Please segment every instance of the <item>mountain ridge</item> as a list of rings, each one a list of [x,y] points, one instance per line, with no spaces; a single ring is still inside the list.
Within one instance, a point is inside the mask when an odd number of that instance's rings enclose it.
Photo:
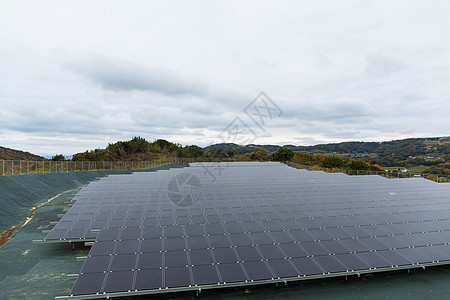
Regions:
[[[0,147],[0,160],[15,160],[36,161],[40,161],[45,160],[47,159],[43,157],[26,151],[18,150],[1,146]]]
[[[243,145],[239,145],[231,143],[220,143],[207,146],[203,148],[206,153],[215,149],[227,152],[231,150],[238,154],[243,154],[253,152],[263,148],[271,152],[276,151],[281,147],[288,148],[296,152],[326,153],[347,154],[351,153],[356,154],[375,154],[387,155],[403,151],[407,157],[417,155],[423,155],[431,153],[435,150],[444,154],[450,154],[450,137],[428,137],[426,138],[412,138],[395,140],[378,142],[373,142],[351,141],[345,142],[320,144],[309,146],[298,146],[290,144],[281,146],[279,145],[259,145],[255,144]]]
[[[281,147],[288,148],[295,152],[304,152],[314,154],[331,154],[344,157],[361,158],[368,162],[388,166],[398,165],[398,163],[413,162],[415,164],[432,165],[436,163],[448,163],[450,156],[450,137],[412,138],[379,142],[369,142],[353,141],[313,145],[314,146],[278,145],[265,145],[251,144],[242,146],[232,143],[220,143],[203,147],[199,147],[195,145],[182,147],[181,145],[172,143],[165,140],[158,140],[151,143],[142,138],[138,137],[130,141],[111,144],[105,149],[97,149],[75,154],[73,160],[151,160],[162,155],[167,156],[194,157],[201,156],[203,151],[206,154],[215,154],[219,151],[225,154],[233,153],[237,155],[243,155],[256,152],[261,149],[267,150],[270,154],[278,151]],[[0,146],[0,160],[46,160],[44,157],[23,151]],[[122,157],[121,153],[128,153]],[[113,154],[118,152],[118,156]]]

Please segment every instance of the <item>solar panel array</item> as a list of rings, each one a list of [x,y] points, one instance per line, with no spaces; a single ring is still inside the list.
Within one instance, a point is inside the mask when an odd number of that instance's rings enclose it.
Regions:
[[[46,237],[46,241],[95,241],[69,296],[82,297],[151,293],[288,280],[296,280],[328,276],[334,276],[427,264],[446,263],[450,258],[450,186],[421,179],[388,179],[377,176],[349,176],[339,173],[312,172],[294,169],[279,163],[197,163],[188,168],[109,176],[87,185],[74,199],[75,203]]]

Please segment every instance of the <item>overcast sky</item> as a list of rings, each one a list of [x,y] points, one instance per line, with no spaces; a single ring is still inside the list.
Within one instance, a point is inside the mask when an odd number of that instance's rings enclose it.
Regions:
[[[328,142],[353,141],[380,141],[404,138],[450,135],[450,1],[440,1],[173,1],[0,1],[0,145],[47,156],[59,153],[67,155],[137,136],[151,140],[162,138],[185,145],[192,144],[203,146],[216,142],[235,141],[229,129],[243,128],[252,133],[252,143],[309,145]],[[253,101],[263,90],[270,99]]]

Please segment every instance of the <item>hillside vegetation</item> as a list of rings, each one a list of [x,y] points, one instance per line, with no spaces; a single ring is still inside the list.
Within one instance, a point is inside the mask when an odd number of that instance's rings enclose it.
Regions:
[[[129,141],[120,141],[114,144],[110,144],[104,149],[97,149],[75,154],[72,159],[75,161],[99,161],[103,160],[107,161],[111,160],[128,161],[143,161],[169,157],[192,158],[217,159],[222,160],[229,159],[266,161],[270,160],[281,161],[293,160],[294,162],[331,168],[338,168],[381,171],[382,170],[379,166],[348,158],[344,159],[332,155],[312,154],[312,155],[299,152],[296,155],[293,150],[287,147],[271,146],[267,146],[271,151],[253,146],[246,146],[242,148],[257,150],[252,152],[247,152],[243,154],[236,153],[233,149],[235,149],[242,153],[239,149],[230,144],[230,148],[214,149],[214,147],[205,147],[206,151],[198,146],[194,145],[184,147],[178,144],[175,144],[162,139],[150,142],[140,137],[136,137]]]
[[[332,153],[339,154],[350,154],[361,157],[368,156],[376,156],[384,158],[389,163],[390,158],[397,160],[405,160],[411,157],[431,156],[444,158],[443,157],[450,154],[450,138],[412,138],[408,139],[380,142],[349,142],[322,144],[311,146],[304,146],[284,145],[283,147],[291,149],[295,152],[306,152],[316,154]],[[277,150],[282,146],[274,145],[251,145],[241,146],[236,144],[226,143],[222,143],[209,146],[203,149],[207,152],[217,149],[224,152],[233,151],[238,154],[243,154],[256,151],[260,149],[264,149],[272,152]]]
[[[154,159],[172,157],[187,157],[194,158],[202,156],[204,153],[201,147],[195,146],[183,146],[161,139],[159,139],[153,142],[150,142],[140,137],[135,137],[129,141],[120,141],[109,145],[104,149],[86,150],[85,152],[79,153],[73,155],[73,160],[78,161],[149,161]]]
[[[0,146],[0,160],[14,160],[35,161],[39,161],[46,160],[45,158],[37,155],[32,154],[28,152],[17,150],[12,149]]]
[[[450,138],[446,137],[440,138],[415,138],[383,142],[348,142],[316,145],[312,146],[278,145],[258,145],[254,144],[243,146],[230,143],[223,143],[208,146],[204,148],[194,145],[184,146],[161,139],[151,142],[139,137],[135,137],[128,141],[120,141],[110,144],[104,149],[96,149],[74,154],[71,160],[78,161],[147,161],[172,157],[187,158],[256,160],[262,161],[269,160],[277,160],[281,161],[290,160],[302,164],[330,168],[339,168],[367,170],[376,170],[387,169],[396,170],[406,168],[418,173],[429,173],[450,175]],[[0,147],[0,160],[45,160],[45,158],[27,152]],[[64,155],[55,155],[52,160],[65,160]]]
[[[282,147],[290,149],[297,153],[308,153],[313,155],[330,154],[345,159],[347,158],[366,162],[372,165],[377,165],[398,169],[408,168],[422,173],[450,174],[450,138],[446,137],[439,138],[415,138],[382,142],[348,142],[316,145],[312,146],[303,146],[285,145]],[[207,152],[219,150],[225,152],[231,151],[237,154],[244,155],[251,153],[255,153],[261,150],[266,150],[270,152],[276,151],[282,146],[272,145],[254,145],[240,146],[235,144],[223,143],[209,146],[203,149]],[[315,162],[309,160],[310,164]]]

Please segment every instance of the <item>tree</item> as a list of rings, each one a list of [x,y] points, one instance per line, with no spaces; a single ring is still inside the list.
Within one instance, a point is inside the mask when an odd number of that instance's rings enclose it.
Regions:
[[[216,158],[221,159],[225,157],[225,154],[219,149],[215,149],[208,153],[208,155],[210,158]]]
[[[261,149],[259,150],[255,153],[256,155],[256,159],[260,161],[264,161],[268,159],[269,151],[265,149]]]
[[[324,159],[322,163],[322,166],[326,168],[340,168],[344,166],[344,163],[342,159],[336,156],[331,155],[327,155]]]
[[[384,171],[383,167],[382,169],[378,164],[372,164],[369,169],[373,171]]]
[[[367,163],[360,161],[356,160],[352,160],[348,165],[349,169],[356,170],[367,170],[369,169],[369,165]]]
[[[181,148],[179,144],[175,144],[163,139],[159,139],[155,141],[154,144],[158,145],[161,149],[166,150],[171,152],[180,148]]]
[[[203,149],[195,145],[190,145],[192,146],[187,146],[183,148],[180,152],[180,156],[183,157],[191,158],[195,158],[199,157],[203,155]]]
[[[51,160],[54,161],[64,161],[65,159],[64,155],[60,154],[56,154],[58,155],[54,155]]]
[[[271,159],[277,161],[287,161],[291,160],[294,155],[294,153],[291,149],[283,147],[282,147],[278,149],[278,151],[272,154]]]
[[[144,138],[138,137],[133,137],[133,139],[128,142],[127,143],[131,149],[131,152],[134,153],[144,153],[148,150],[149,142],[147,142]]]

